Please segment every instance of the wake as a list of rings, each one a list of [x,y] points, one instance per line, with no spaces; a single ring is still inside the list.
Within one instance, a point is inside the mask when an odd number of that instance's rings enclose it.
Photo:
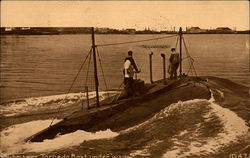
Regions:
[[[106,139],[114,137],[118,135],[118,133],[114,132],[113,132],[109,129],[108,129],[104,131],[99,131],[94,133],[88,132],[82,130],[78,130],[72,133],[63,135],[59,135],[57,136],[53,139],[49,139],[45,140],[42,142],[25,142],[25,139],[46,128],[50,124],[51,120],[39,120],[37,121],[33,121],[21,124],[14,125],[7,128],[2,131],[1,132],[1,151],[4,155],[4,156],[16,154],[22,154],[32,152],[37,152],[35,153],[44,152],[50,152],[59,149],[80,145],[82,142],[91,140],[102,139]],[[61,121],[59,120],[54,120],[55,123]],[[28,132],[27,129],[31,129]]]
[[[98,146],[112,151],[113,146],[127,146],[128,153],[131,158],[137,156],[141,157],[145,156],[154,157],[187,157],[192,156],[205,157],[218,152],[222,149],[232,144],[237,143],[248,136],[248,127],[245,121],[230,110],[222,107],[214,102],[213,95],[210,100],[202,99],[196,99],[172,104],[163,109],[145,122],[119,132],[114,132],[109,129],[102,131],[98,131],[94,133],[79,130],[72,133],[61,135],[57,135],[54,139],[46,140],[42,142],[26,142],[23,140],[49,126],[51,120],[39,120],[11,126],[1,131],[1,150],[5,155],[16,154],[23,154],[33,152],[38,153],[45,152],[49,152],[60,149],[64,149],[72,147],[76,150],[79,147],[90,141],[95,140],[94,146]],[[90,143],[88,147],[92,148]]]
[[[179,157],[200,156],[204,156],[215,153],[219,152],[222,148],[238,142],[243,139],[243,140],[247,138],[248,132],[248,127],[243,119],[237,116],[237,114],[226,108],[220,106],[214,102],[214,98],[213,97],[208,101],[210,110],[206,115],[202,115],[206,122],[212,122],[216,116],[222,125],[222,129],[218,131],[214,137],[205,137],[205,138],[200,135],[204,134],[200,132],[199,129],[201,126],[201,124],[196,124],[197,128],[194,132],[189,139],[194,140],[190,143],[183,141],[183,137],[189,132],[186,129],[179,134],[174,136],[173,140],[174,146],[170,148],[170,150],[165,153],[162,157]]]
[[[26,114],[31,112],[42,111],[55,110],[59,108],[60,106],[62,107],[66,107],[71,106],[71,105],[80,101],[85,101],[86,99],[86,93],[68,93],[70,94],[50,95],[52,96],[35,97],[27,98],[22,100],[16,101],[12,101],[4,104],[0,106],[0,116],[6,116],[4,117],[14,116],[22,114]],[[100,98],[100,100],[102,100],[118,93],[117,91],[107,91],[109,92],[102,91],[104,92],[99,92]],[[96,97],[96,93],[94,92],[89,92],[89,99],[92,99]]]

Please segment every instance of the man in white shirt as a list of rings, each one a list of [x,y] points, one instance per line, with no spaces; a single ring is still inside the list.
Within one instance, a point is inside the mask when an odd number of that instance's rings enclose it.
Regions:
[[[133,94],[133,83],[134,69],[138,74],[140,71],[138,69],[136,64],[132,56],[133,54],[133,52],[131,51],[128,52],[128,57],[125,58],[124,67],[124,83],[125,87],[128,97],[132,96]]]

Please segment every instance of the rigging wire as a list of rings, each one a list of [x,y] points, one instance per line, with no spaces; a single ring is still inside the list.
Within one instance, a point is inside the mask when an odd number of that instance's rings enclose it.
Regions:
[[[191,57],[189,53],[188,52],[189,59],[188,59],[190,66],[191,74],[193,75],[194,72],[195,74],[196,78],[197,76],[196,71],[193,64],[194,62],[193,58]],[[188,53],[187,47],[186,50]]]
[[[185,48],[186,56],[185,58],[182,58],[182,61],[186,59],[187,59],[189,66],[189,68],[187,72],[187,76],[189,73],[190,71],[192,76],[193,76],[193,73],[191,65],[191,60],[190,62],[191,57],[189,53],[188,54],[188,50],[186,46]],[[184,41],[184,37],[183,36],[182,41]]]
[[[122,91],[118,94],[120,95],[114,95],[114,96],[110,103],[116,102],[119,98],[122,92]],[[119,90],[121,87],[124,83],[124,82],[123,80],[118,88]]]
[[[190,68],[192,68],[194,72],[196,77],[197,77],[197,75],[196,70],[193,63],[194,63],[194,59],[191,57],[186,45],[186,43],[183,37],[184,48],[185,47],[187,55],[188,55],[190,63]]]
[[[102,65],[101,59],[99,53],[98,48],[96,48],[96,50],[98,57],[101,69],[103,78],[104,80],[104,82],[106,90],[107,92],[108,89],[105,77]],[[108,94],[109,96],[109,93]]]
[[[86,75],[85,84],[85,88],[87,86],[88,80],[89,69],[91,61],[91,57],[93,56],[90,55],[88,63],[87,71]],[[92,48],[91,51],[92,53]]]
[[[174,37],[179,35],[176,34],[171,36],[166,36],[162,37],[154,38],[142,40],[133,41],[123,42],[114,43],[106,44],[96,45],[97,47],[100,46],[98,47],[103,46],[120,45],[123,44],[136,43],[148,41],[156,40],[168,38]]]
[[[89,65],[90,67],[91,57],[91,53],[93,48],[91,46],[91,48],[83,62],[80,67],[80,68],[77,73],[71,84],[71,85],[67,93],[66,94],[65,98],[63,100],[64,102],[67,97],[73,86],[79,74],[87,60],[89,58],[88,64],[88,68],[85,83],[85,88],[86,86],[88,81]],[[96,45],[96,48],[99,46],[104,46],[119,45],[132,43],[136,43],[150,41],[157,41],[154,43],[157,43],[159,39],[164,39],[174,37],[179,35],[177,34],[175,34],[171,36],[167,36],[156,38],[154,38],[142,40],[132,41],[124,42],[114,43],[106,44]],[[196,71],[193,64],[194,60],[193,59],[190,55],[187,48],[184,38],[183,37],[183,42],[185,47],[188,60],[190,67],[190,69],[193,69],[195,73],[196,77],[197,77]],[[100,57],[98,50],[99,49],[96,49],[100,65],[103,77],[106,90],[108,89],[104,73]],[[61,104],[58,109],[57,113],[56,114],[53,118],[49,126],[51,126],[53,123],[55,119],[58,115],[61,109],[62,105],[63,104]],[[175,47],[176,48],[179,41],[180,40],[181,40],[178,36],[177,39]],[[122,83],[121,85],[118,87],[121,87]],[[158,49],[157,50],[158,52]]]
[[[151,52],[155,52],[153,51],[153,47],[149,47],[151,46],[145,48],[147,49]],[[156,41],[152,41],[154,46],[155,44],[156,46]]]
[[[190,71],[193,76],[193,71],[194,71],[196,78],[197,76],[196,71],[193,65],[194,60],[190,55],[187,48],[184,38],[185,37],[182,38],[185,48],[185,50],[187,55],[184,59],[183,57],[182,60],[187,59],[188,59],[189,67],[189,71],[188,69],[187,75]],[[180,38],[181,37],[177,37],[177,41],[176,42],[175,47],[176,49],[179,42]]]
[[[187,59],[189,66],[189,68],[187,72],[187,76],[188,75],[190,71],[192,76],[193,76],[193,73],[190,60],[190,57],[188,55],[184,58],[181,59],[183,60]]]
[[[177,40],[175,46],[176,50],[177,49],[177,45],[179,41],[179,37],[178,35]]]
[[[89,102],[87,94],[88,92],[88,79],[89,69],[91,61],[91,57],[92,57],[90,54],[87,68],[86,76],[85,83],[84,85],[83,83],[84,87],[83,87],[87,101],[87,106],[89,109]],[[83,99],[82,101],[82,110],[83,108]],[[93,50],[92,48],[90,53],[92,53],[92,49]]]
[[[91,53],[92,51],[92,47],[89,52],[85,58],[78,71],[74,79],[73,78],[73,82],[72,82],[70,87],[67,93],[66,94],[66,95],[63,100],[64,101],[67,97],[73,86],[75,81],[76,81],[76,80],[78,76],[86,61],[88,57]],[[49,126],[51,126],[53,123],[55,119],[58,115],[62,106],[62,103],[59,107],[57,112],[55,116],[53,117],[51,122]]]
[[[189,68],[187,72],[187,76],[188,75],[190,71],[192,76],[193,76],[193,74],[190,58],[191,60],[191,56],[187,53],[187,48],[185,48],[186,56],[185,58],[182,58],[183,62],[186,58],[187,59],[189,66]]]

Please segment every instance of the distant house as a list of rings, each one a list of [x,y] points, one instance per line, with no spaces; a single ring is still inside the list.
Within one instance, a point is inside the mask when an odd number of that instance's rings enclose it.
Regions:
[[[108,33],[109,29],[110,28],[98,28],[95,30],[99,33]]]
[[[6,26],[5,31],[12,31],[14,29],[11,27],[7,27]]]
[[[233,32],[233,30],[227,27],[217,27],[216,30],[218,32]]]
[[[206,31],[198,27],[189,27],[191,28],[187,28],[186,31],[188,33],[200,33]]]
[[[30,30],[32,28],[28,27],[22,27],[21,30]]]
[[[217,27],[216,30],[228,31],[232,31],[230,28],[226,27]]]
[[[135,34],[136,33],[136,29],[126,29],[126,32],[130,34]]]

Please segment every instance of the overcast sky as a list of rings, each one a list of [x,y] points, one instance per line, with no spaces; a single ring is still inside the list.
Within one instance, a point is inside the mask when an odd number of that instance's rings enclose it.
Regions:
[[[181,26],[184,27],[197,26],[203,28],[210,28],[223,27],[227,26],[233,29],[235,27],[239,30],[244,30],[249,29],[249,1],[165,1],[1,1],[1,27],[22,27],[26,26],[29,27],[87,27],[91,26],[98,27],[108,27],[121,29],[124,28],[129,28],[142,29],[150,27],[151,29],[164,30],[169,29],[174,26],[177,28]]]

